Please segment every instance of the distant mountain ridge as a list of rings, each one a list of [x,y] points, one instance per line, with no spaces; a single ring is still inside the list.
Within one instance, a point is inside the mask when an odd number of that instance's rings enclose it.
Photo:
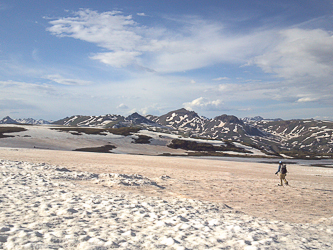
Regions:
[[[124,117],[120,115],[116,115],[106,114],[108,115],[94,116],[75,115],[73,116],[64,118],[60,120],[53,122],[53,124],[68,126],[91,126],[111,127],[114,125],[120,122],[124,121]]]
[[[52,123],[57,125],[112,128],[129,127],[135,126],[154,131],[172,133],[187,137],[194,137],[232,141],[252,146],[264,151],[268,154],[277,155],[283,155],[302,158],[319,156],[326,157],[333,157],[333,122],[328,121],[306,120],[265,119],[259,116],[251,118],[247,117],[242,119],[237,118],[236,116],[224,114],[211,119],[200,116],[195,112],[182,108],[160,116],[147,115],[143,116],[137,113],[134,113],[126,117],[119,115],[86,116],[78,115],[64,118]],[[14,123],[18,124],[22,123],[23,119],[13,119],[6,117],[0,121],[0,124],[5,124]],[[25,119],[23,123],[34,124],[48,124],[46,123],[39,123],[35,120],[29,120]]]
[[[160,125],[135,112],[127,117],[119,115],[112,115],[110,114],[98,116],[86,116],[78,115],[64,118],[60,120],[54,122],[53,124],[68,126],[78,126],[95,127],[114,128],[134,126],[139,126],[148,125],[155,126],[159,127]]]
[[[32,124],[36,125],[51,124],[52,122],[53,121],[48,121],[41,119],[37,120],[32,118],[14,119],[13,119],[8,116],[7,116],[0,120],[0,124]]]

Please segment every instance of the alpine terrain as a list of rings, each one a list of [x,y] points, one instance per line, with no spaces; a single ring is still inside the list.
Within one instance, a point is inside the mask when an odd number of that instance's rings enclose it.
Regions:
[[[240,119],[235,116],[224,114],[211,119],[200,116],[195,112],[182,108],[160,116],[155,116],[151,115],[143,116],[137,113],[134,113],[126,117],[119,115],[113,115],[89,116],[77,115],[61,119],[52,123],[55,125],[81,127],[120,128],[131,127],[135,127],[155,132],[160,132],[178,135],[178,141],[174,140],[169,147],[179,147],[185,149],[194,146],[181,142],[182,139],[189,138],[199,138],[207,140],[220,140],[234,148],[237,143],[254,148],[263,152],[267,155],[300,158],[333,158],[333,122],[329,121],[322,121],[310,119],[304,120],[289,120],[275,119],[271,120],[260,117],[248,117]],[[31,124],[44,124],[48,122],[44,121],[39,121],[26,119],[22,120],[6,117],[0,121],[0,124],[18,124],[22,123]],[[208,150],[206,145],[202,147]],[[219,151],[216,147],[213,151]]]

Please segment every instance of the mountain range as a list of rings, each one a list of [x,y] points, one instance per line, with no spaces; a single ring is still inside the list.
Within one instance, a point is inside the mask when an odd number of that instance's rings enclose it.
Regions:
[[[52,122],[53,121],[48,121],[41,119],[35,120],[37,119],[29,118],[17,119],[13,119],[8,116],[7,116],[0,120],[0,124],[29,124],[36,125],[51,124]]]
[[[176,134],[182,137],[192,137],[237,142],[254,147],[263,151],[267,154],[285,156],[283,157],[311,158],[320,156],[329,158],[333,157],[333,122],[329,121],[323,121],[311,119],[299,120],[265,119],[261,117],[248,117],[240,119],[235,116],[224,114],[211,119],[200,116],[195,112],[184,109],[179,109],[160,116],[155,116],[151,115],[143,116],[137,113],[134,113],[126,117],[119,115],[113,115],[89,116],[77,115],[64,118],[54,122],[50,122],[42,120],[26,119],[13,119],[6,117],[0,121],[0,124],[7,124],[11,123],[18,124],[22,123],[29,124],[50,124],[68,126],[93,127],[113,128],[128,127],[138,127],[158,132],[164,132]]]

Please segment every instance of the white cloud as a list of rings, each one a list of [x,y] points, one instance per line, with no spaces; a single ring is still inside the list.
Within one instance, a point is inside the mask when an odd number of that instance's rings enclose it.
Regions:
[[[57,74],[55,75],[48,75],[44,77],[44,78],[60,84],[65,85],[88,85],[92,84],[92,82],[78,79],[72,79],[64,78],[61,76]]]
[[[116,107],[119,109],[128,109],[128,106],[122,103]]]
[[[296,101],[299,103],[311,102],[319,100],[317,98],[307,97],[303,97],[301,98],[300,98]]]
[[[146,14],[144,13],[137,13],[138,16],[146,16]]]
[[[214,111],[223,110],[225,109],[224,104],[221,99],[220,101],[219,99],[217,100],[211,101],[206,98],[202,97],[200,97],[190,102],[185,103],[183,104],[186,109],[193,110],[199,110],[197,109],[208,111]]]
[[[129,65],[135,62],[137,57],[141,54],[140,52],[126,51],[114,51],[116,52],[100,53],[90,57],[92,59],[98,60],[104,63],[117,68],[124,67]]]
[[[61,18],[57,20],[49,21],[52,26],[47,29],[51,33],[60,37],[71,37],[89,42],[94,43],[101,47],[111,50],[131,50],[135,48],[136,44],[141,38],[133,29],[136,24],[132,19],[132,16],[127,16],[123,15],[118,11],[113,11],[100,13],[87,9],[74,12],[74,17]]]
[[[231,78],[225,77],[221,77],[213,79],[213,81],[219,81],[224,80],[228,80]]]

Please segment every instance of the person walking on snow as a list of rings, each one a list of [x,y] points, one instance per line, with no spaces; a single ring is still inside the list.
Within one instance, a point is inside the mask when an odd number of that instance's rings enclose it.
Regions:
[[[285,177],[286,177],[287,172],[286,165],[281,162],[283,161],[279,161],[279,165],[278,170],[275,174],[277,175],[279,173],[280,180],[281,184],[279,184],[279,186],[283,186],[283,180],[287,186],[288,184],[288,182]]]

